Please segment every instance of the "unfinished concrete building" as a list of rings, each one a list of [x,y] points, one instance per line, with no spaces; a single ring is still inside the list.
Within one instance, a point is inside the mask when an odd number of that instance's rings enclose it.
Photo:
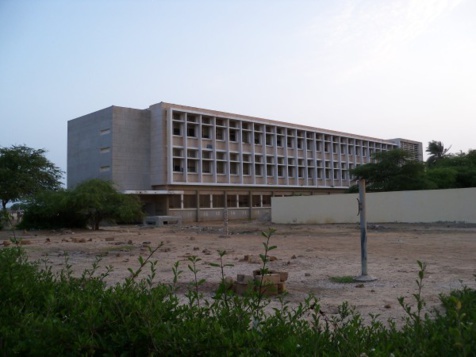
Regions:
[[[231,219],[265,219],[270,216],[271,196],[326,194],[345,191],[353,182],[349,171],[359,165],[370,162],[372,153],[401,147],[413,153],[416,159],[422,160],[422,146],[420,142],[402,139],[385,140],[329,130],[252,117],[161,102],[143,110],[114,106],[68,121],[68,146],[67,183],[69,189],[86,179],[97,178],[113,181],[121,192],[139,195],[149,216],[175,216],[187,221],[223,220],[225,214]]]

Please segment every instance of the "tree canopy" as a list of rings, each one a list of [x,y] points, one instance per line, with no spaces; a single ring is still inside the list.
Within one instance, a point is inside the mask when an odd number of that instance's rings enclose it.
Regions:
[[[93,229],[97,230],[101,221],[106,220],[110,220],[128,222],[141,219],[142,213],[140,200],[135,196],[126,195],[118,192],[114,187],[112,182],[105,181],[98,179],[92,179],[79,184],[72,192],[72,204],[90,223]]]
[[[355,169],[351,170],[351,174],[356,177],[365,179],[367,182],[367,189],[369,192],[388,191],[413,190],[428,188],[428,183],[425,176],[425,167],[422,162],[414,160],[409,152],[402,149],[396,149],[388,151],[375,153],[372,157],[373,161],[370,163],[356,167]],[[355,187],[351,187],[351,191],[355,191]]]
[[[368,191],[390,191],[436,189],[463,188],[476,187],[476,150],[471,150],[467,153],[449,154],[440,141],[431,141],[426,151],[433,152],[433,159],[428,160],[424,163],[413,159],[411,154],[402,149],[398,149],[376,153],[372,157],[372,162],[357,167],[349,172],[355,177],[366,179]],[[357,186],[353,185],[348,191],[357,192]]]
[[[429,155],[429,156],[426,162],[427,162],[428,167],[435,164],[440,160],[446,156],[450,148],[445,148],[444,144],[440,141],[437,141],[433,140],[428,143],[428,148],[427,146],[426,151]]]
[[[19,228],[85,228],[88,223],[95,230],[99,229],[99,224],[103,221],[127,223],[139,222],[142,218],[142,206],[137,196],[125,195],[115,190],[114,186],[111,182],[93,179],[82,183],[75,188],[70,190],[44,191],[29,199],[25,208],[25,213]]]
[[[8,203],[25,199],[31,197],[44,190],[55,190],[61,187],[60,181],[63,175],[62,171],[52,163],[44,156],[46,152],[44,149],[35,149],[23,145],[7,148],[0,148],[0,197],[4,211]]]

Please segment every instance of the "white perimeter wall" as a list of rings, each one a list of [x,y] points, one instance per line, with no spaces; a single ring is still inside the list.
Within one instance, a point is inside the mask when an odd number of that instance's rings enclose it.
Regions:
[[[476,188],[459,189],[414,191],[383,192],[379,193],[366,193],[367,221],[373,223],[398,222],[407,223],[456,222],[476,223]],[[333,223],[352,223],[359,222],[357,194],[336,194],[332,195],[299,196],[293,197],[272,197],[272,203],[271,216],[272,222],[286,224],[293,223],[310,224]]]

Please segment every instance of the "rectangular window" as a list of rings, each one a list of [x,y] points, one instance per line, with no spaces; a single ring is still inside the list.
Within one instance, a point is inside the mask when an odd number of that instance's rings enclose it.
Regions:
[[[252,198],[252,206],[255,207],[261,207],[261,195],[253,195]]]
[[[263,195],[262,198],[262,203],[263,207],[270,207],[271,205],[271,195]]]
[[[110,166],[101,166],[100,168],[100,172],[109,172],[110,170]]]
[[[212,203],[214,208],[223,208],[225,203],[225,196],[222,194],[213,194],[212,199]]]
[[[240,207],[244,208],[249,207],[249,195],[239,195],[239,207]]]
[[[216,140],[223,140],[224,138],[224,129],[222,128],[216,128]]]
[[[183,172],[183,160],[179,159],[173,159],[173,171],[176,172]]]
[[[187,168],[188,172],[194,173],[197,172],[197,168],[196,161],[194,160],[188,160],[187,163]]]
[[[202,129],[202,138],[204,138],[209,139],[210,137],[210,128],[205,126],[203,126]]]
[[[268,146],[272,146],[273,144],[273,135],[267,134],[266,137],[266,145]]]
[[[203,208],[210,208],[210,195],[200,195],[199,197],[200,203],[200,207]]]
[[[237,207],[238,202],[237,197],[236,195],[232,194],[228,194],[227,197],[227,207],[234,208],[232,207]]]
[[[209,161],[203,161],[202,164],[202,172],[205,173],[211,173],[211,162]]]
[[[109,128],[105,128],[107,129],[101,129],[100,131],[100,135],[106,135],[111,133],[111,129]]]
[[[191,195],[184,195],[183,198],[184,208],[197,208],[197,198],[195,194]]]
[[[100,149],[100,153],[102,154],[109,153],[110,151],[110,147],[103,147]]]
[[[181,195],[172,195],[170,196],[169,197],[169,208],[174,209],[180,209],[181,207]]]
[[[230,174],[236,175],[237,173],[238,175],[238,166],[236,162],[230,162]]]
[[[236,142],[237,140],[237,134],[236,130],[230,130],[229,133],[229,140],[233,142]]]
[[[180,136],[181,134],[181,124],[179,123],[174,123],[173,126],[173,135]]]
[[[190,137],[196,137],[196,133],[195,128],[194,126],[188,126],[187,129],[187,136]]]
[[[216,164],[216,170],[217,174],[225,174],[225,166],[224,162],[219,162],[219,160]]]

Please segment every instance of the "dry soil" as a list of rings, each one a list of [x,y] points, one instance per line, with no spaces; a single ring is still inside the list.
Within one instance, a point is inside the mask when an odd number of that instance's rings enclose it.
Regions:
[[[376,281],[362,283],[334,283],[331,277],[361,276],[361,233],[358,224],[340,225],[280,225],[255,221],[229,223],[228,236],[223,223],[200,223],[178,226],[167,226],[154,228],[137,226],[105,227],[98,231],[78,230],[16,232],[16,237],[23,240],[25,248],[32,260],[42,260],[56,271],[66,266],[66,258],[78,276],[85,269],[90,269],[97,257],[101,258],[97,274],[104,273],[107,265],[114,268],[107,278],[109,284],[120,282],[130,274],[128,268],[137,269],[139,256],[147,257],[149,251],[148,247],[154,248],[162,244],[153,257],[158,261],[155,281],[169,283],[173,280],[172,265],[178,261],[183,272],[179,279],[184,286],[193,280],[192,274],[188,268],[190,255],[201,259],[197,265],[199,278],[207,279],[201,290],[205,296],[211,296],[221,278],[220,269],[209,265],[220,261],[217,251],[226,251],[223,262],[234,266],[225,268],[225,275],[236,279],[237,274],[250,274],[261,265],[259,254],[264,252],[262,231],[272,228],[276,230],[271,239],[271,244],[278,247],[269,254],[276,259],[269,263],[269,269],[289,272],[286,300],[295,305],[311,293],[319,299],[322,312],[329,316],[337,313],[337,307],[346,300],[368,320],[370,313],[378,316],[382,323],[393,318],[398,324],[406,314],[397,302],[397,297],[405,297],[406,301],[415,305],[412,295],[417,292],[418,260],[427,264],[423,293],[428,311],[439,306],[439,294],[466,286],[475,288],[476,258],[476,225],[447,223],[435,224],[395,224],[369,225],[367,233],[368,264],[367,271]],[[4,230],[0,235],[1,240],[9,240],[13,233]]]

